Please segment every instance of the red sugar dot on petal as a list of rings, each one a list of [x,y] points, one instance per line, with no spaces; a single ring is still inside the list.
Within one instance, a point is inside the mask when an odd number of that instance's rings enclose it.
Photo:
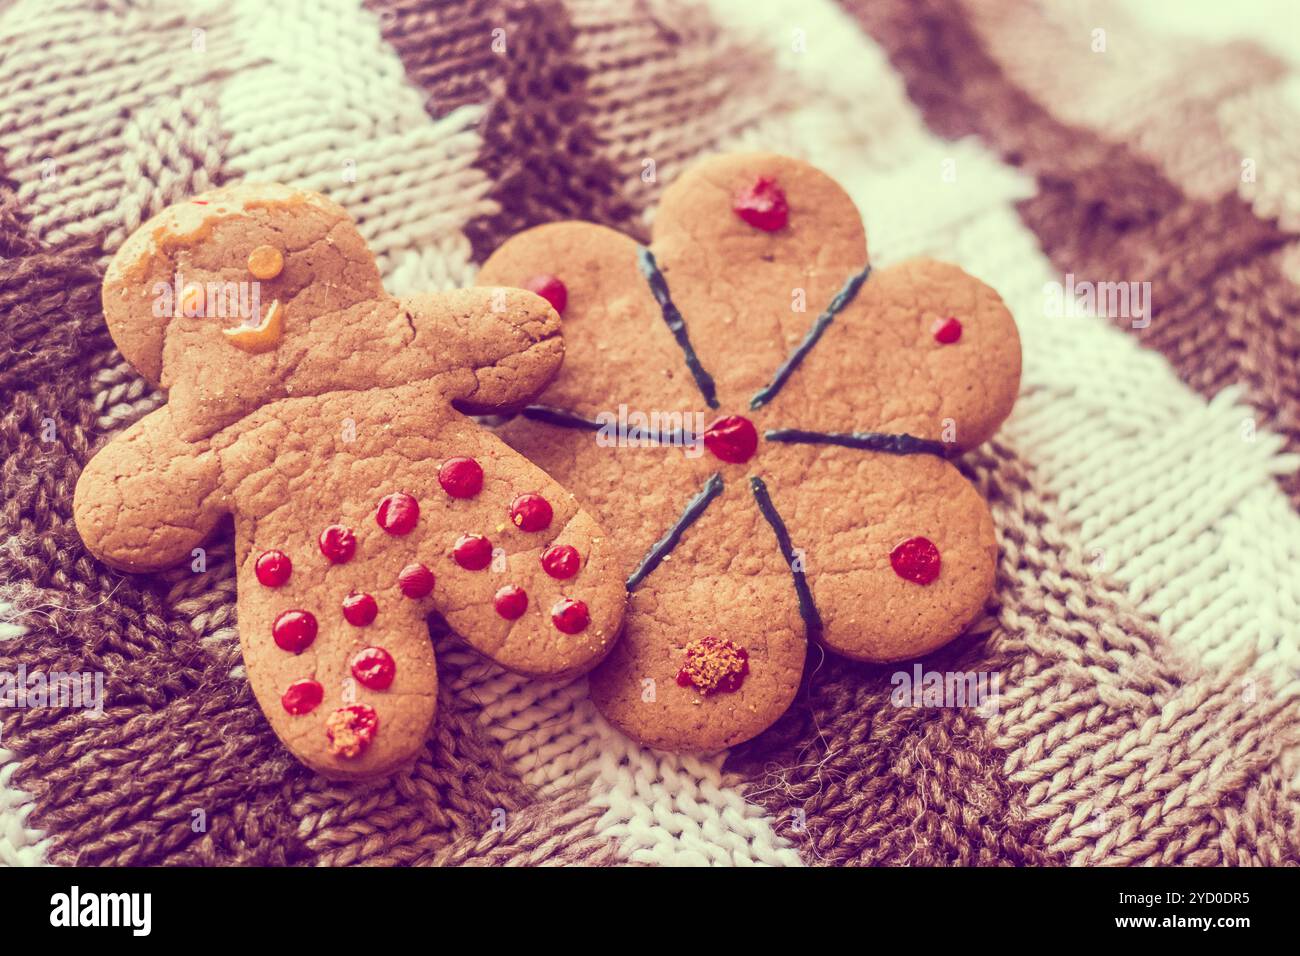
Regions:
[[[941,344],[952,344],[958,341],[961,337],[963,329],[960,321],[953,316],[936,320],[932,328],[932,333],[935,340]]]
[[[276,550],[268,550],[259,556],[255,564],[255,573],[258,580],[263,586],[274,588],[282,586],[291,577],[292,565],[290,558],[282,551]]]
[[[452,557],[461,567],[473,571],[482,570],[491,562],[493,549],[490,540],[480,535],[463,535],[457,541],[453,548]]]
[[[373,690],[387,690],[391,685],[395,676],[396,665],[392,656],[385,649],[378,647],[368,647],[357,653],[351,661],[351,671],[356,680],[364,686]]]
[[[272,629],[274,642],[283,650],[297,654],[302,652],[313,643],[317,634],[317,622],[313,614],[307,611],[295,609],[283,612],[275,619]]]
[[[471,498],[478,494],[482,487],[484,475],[482,468],[475,459],[463,457],[453,457],[444,462],[439,468],[438,477],[439,483],[446,493],[452,497],[462,499]]]
[[[342,609],[345,619],[351,624],[359,627],[366,626],[373,622],[377,614],[377,602],[371,595],[364,593],[353,593],[345,597],[342,603]]]
[[[552,608],[552,622],[557,629],[566,634],[577,634],[586,628],[590,621],[587,606],[581,601],[562,598]]]
[[[556,276],[549,274],[541,274],[532,277],[525,281],[523,288],[538,295],[547,300],[557,313],[563,316],[567,303],[567,289],[564,283]]]
[[[501,617],[508,620],[515,620],[524,614],[528,606],[528,595],[522,588],[512,585],[508,585],[498,590],[494,598],[494,608]]]
[[[413,530],[419,518],[420,509],[417,500],[409,494],[398,492],[387,496],[380,501],[375,519],[383,530],[392,535],[404,535]]]
[[[928,538],[918,536],[903,541],[890,554],[891,565],[898,576],[912,582],[922,585],[928,585],[939,576],[941,568],[941,558],[939,550]]]
[[[404,567],[398,576],[398,585],[404,596],[413,599],[420,599],[428,595],[433,589],[435,585],[435,577],[432,571],[418,562]]]
[[[563,580],[573,577],[581,567],[581,558],[577,549],[570,545],[557,545],[547,548],[541,555],[541,564],[546,573],[553,578]]]
[[[717,420],[706,429],[704,436],[705,447],[720,460],[730,463],[744,463],[752,457],[757,449],[758,437],[757,430],[750,420],[741,416],[728,416]]]
[[[378,715],[374,708],[364,704],[355,704],[335,710],[326,721],[326,734],[330,744],[329,750],[334,756],[346,759],[353,759],[362,755],[369,746],[377,733],[379,722]]]
[[[707,636],[686,646],[684,664],[676,679],[678,686],[698,688],[705,696],[720,692],[729,693],[738,690],[749,673],[749,654],[747,649],[730,640]]]
[[[510,509],[511,518],[516,527],[525,532],[538,532],[546,529],[551,524],[553,517],[553,509],[545,498],[537,494],[528,493],[515,497]]]
[[[787,226],[789,209],[785,193],[772,177],[760,176],[755,181],[739,190],[733,198],[733,211],[746,223],[765,232],[775,232]]]
[[[308,713],[315,709],[322,701],[324,693],[322,685],[317,681],[310,679],[301,679],[290,684],[283,694],[281,700],[284,710],[290,714],[296,716]]]
[[[321,552],[330,563],[337,564],[347,563],[353,556],[356,549],[356,538],[351,529],[340,525],[332,525],[323,530],[319,536],[318,541]]]

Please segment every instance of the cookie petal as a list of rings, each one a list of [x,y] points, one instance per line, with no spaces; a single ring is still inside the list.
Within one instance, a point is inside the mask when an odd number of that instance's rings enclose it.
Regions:
[[[861,271],[867,263],[867,246],[861,218],[851,199],[836,182],[812,166],[788,157],[760,153],[721,155],[695,164],[666,190],[655,224],[653,250],[676,304],[685,319],[702,362],[716,380],[722,407],[735,410],[745,408],[754,394],[765,385],[850,277]],[[737,195],[759,179],[779,187],[789,207],[786,226],[771,232],[748,224],[734,209]],[[791,384],[792,393],[802,390],[801,382]]]
[[[1010,412],[1019,388],[1021,348],[1015,323],[997,291],[953,265],[919,258],[872,273],[849,306],[830,323],[785,384],[767,405],[764,420],[769,426],[839,433],[863,431],[903,434],[943,442],[956,449],[972,448],[991,436]]]
[[[776,547],[772,531],[758,510],[745,480],[732,481],[684,532],[670,559],[661,563],[632,593],[626,630],[611,656],[591,674],[591,697],[603,714],[624,733],[646,745],[669,750],[706,753],[732,746],[758,735],[780,717],[798,692],[806,648],[803,623],[789,569]],[[709,693],[679,676],[687,663],[688,649],[707,638],[729,642],[746,653],[748,671],[735,690],[715,689]]]
[[[685,502],[698,493],[719,463],[701,448],[693,450],[675,446],[632,447],[600,444],[592,431],[554,426],[520,416],[498,429],[503,440],[566,487],[571,489],[604,527],[620,529],[613,540],[624,580],[634,573],[655,544],[680,518]]]
[[[616,409],[620,403],[634,409],[696,410],[707,406],[685,363],[683,350],[674,337],[638,265],[638,245],[628,237],[601,226],[577,221],[539,226],[512,237],[489,258],[476,278],[479,286],[527,288],[540,275],[559,277],[567,290],[563,318],[566,361],[556,379],[538,401],[589,417]]]
[[[895,661],[921,656],[951,640],[976,618],[993,586],[997,552],[992,519],[983,498],[951,463],[931,455],[899,456],[826,445],[768,446],[763,452],[764,479],[796,545],[802,549],[802,564],[822,625],[821,641],[831,650],[863,661]],[[907,564],[908,547],[891,559],[900,546],[918,539],[931,543],[938,560],[918,569]]]

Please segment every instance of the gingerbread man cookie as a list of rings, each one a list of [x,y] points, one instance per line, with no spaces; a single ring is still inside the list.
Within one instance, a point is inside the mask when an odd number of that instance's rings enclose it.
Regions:
[[[485,263],[479,282],[534,288],[561,310],[568,352],[563,370],[538,401],[501,429],[511,444],[570,486],[610,531],[631,595],[624,637],[591,678],[595,704],[617,727],[648,746],[708,752],[750,739],[779,718],[798,690],[808,639],[855,660],[886,662],[921,656],[955,637],[976,617],[993,585],[997,542],[987,505],[947,458],[986,440],[1009,414],[1019,387],[1020,349],[1015,323],[995,291],[952,265],[921,259],[874,271],[868,263],[865,233],[853,202],[834,181],[805,163],[772,154],[720,156],[697,164],[665,192],[649,249],[605,227],[573,221],[536,227],[509,240]]]
[[[88,464],[75,489],[75,521],[88,550],[116,568],[141,572],[188,561],[225,514],[235,519],[239,633],[249,681],[274,730],[297,758],[330,777],[363,778],[390,772],[416,756],[434,716],[437,680],[426,618],[437,613],[475,649],[514,672],[549,679],[581,674],[607,655],[619,631],[626,597],[617,554],[594,520],[562,487],[463,414],[514,410],[538,395],[558,370],[564,353],[557,315],[542,298],[521,290],[469,290],[396,299],[385,294],[374,258],[344,209],[318,195],[279,185],[223,188],[169,208],[139,229],[112,259],[103,284],[103,308],[113,339],[132,366],[168,393],[168,403],[111,440]]]

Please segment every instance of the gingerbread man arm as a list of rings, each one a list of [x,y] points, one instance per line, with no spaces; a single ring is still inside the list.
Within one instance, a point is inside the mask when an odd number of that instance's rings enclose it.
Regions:
[[[218,459],[206,442],[186,443],[177,437],[167,405],[138,421],[103,447],[90,461],[79,478],[74,497],[74,514],[78,531],[91,553],[114,567],[133,572],[156,570],[181,562],[207,538],[225,511]]]
[[[403,316],[413,333],[402,349],[421,361],[443,369],[444,390],[461,410],[475,415],[516,410],[540,394],[558,371],[565,353],[558,315],[542,297],[518,289],[490,288],[411,296],[399,301]]]

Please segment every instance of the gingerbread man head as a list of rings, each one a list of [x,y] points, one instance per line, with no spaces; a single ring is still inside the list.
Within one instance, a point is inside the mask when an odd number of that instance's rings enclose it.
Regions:
[[[767,728],[789,705],[799,685],[808,640],[860,661],[894,661],[921,656],[955,637],[979,612],[993,585],[996,545],[988,507],[947,458],[986,440],[1009,413],[1018,389],[1021,355],[1015,323],[995,291],[952,265],[921,259],[874,271],[869,264],[864,229],[852,201],[834,181],[805,163],[771,154],[721,156],[696,164],[665,192],[649,248],[597,224],[559,222],[512,237],[485,265],[479,281],[535,288],[561,307],[568,350],[564,368],[539,401],[503,429],[508,441],[573,489],[611,531],[632,594],[624,638],[591,679],[595,703],[620,729],[650,746],[705,752],[740,743]]]
[[[395,299],[384,292],[372,254],[344,210],[318,195],[281,185],[224,188],[169,208],[137,231],[116,254],[106,274],[103,296],[106,319],[121,352],[146,378],[168,390],[168,403],[111,440],[87,465],[74,496],[77,526],[90,552],[118,568],[141,572],[188,561],[225,514],[234,516],[239,630],[249,681],[273,728],[296,757],[329,776],[358,779],[390,772],[417,755],[434,714],[437,684],[426,618],[438,614],[477,651],[518,673],[554,679],[580,674],[604,658],[620,630],[625,594],[618,562],[596,523],[563,488],[460,412],[506,412],[530,402],[556,373],[564,354],[557,316],[542,298],[516,289],[472,290]]]

